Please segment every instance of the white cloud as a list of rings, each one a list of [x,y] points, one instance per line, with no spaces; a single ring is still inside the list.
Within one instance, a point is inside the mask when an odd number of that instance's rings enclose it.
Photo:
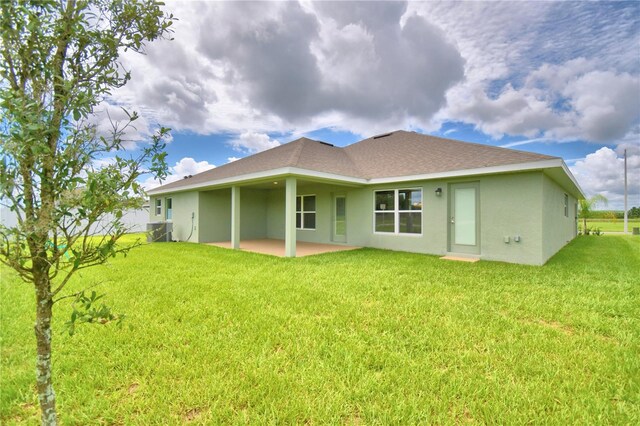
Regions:
[[[640,116],[640,78],[632,76],[627,73],[617,73],[610,71],[591,71],[568,81],[562,93],[570,102],[576,114],[575,118],[570,114],[569,122],[575,129],[579,129],[576,136],[587,140],[600,142],[613,141],[622,137],[630,130]],[[558,133],[558,137],[563,137],[562,133]]]
[[[135,106],[146,117],[180,131],[192,131],[199,134],[222,133],[305,133],[324,126],[365,135],[397,128],[436,130],[442,122],[460,119],[496,137],[504,134],[565,139],[583,138],[597,142],[614,140],[638,123],[638,105],[631,98],[638,90],[639,58],[634,48],[640,40],[635,21],[639,6],[629,1],[612,10],[605,4],[542,2],[302,2],[171,2],[165,7],[176,15],[174,41],[159,41],[149,44],[146,56],[125,54],[125,66],[132,70],[133,80],[113,95],[118,103]]]
[[[166,179],[160,182],[152,177],[148,177],[146,180],[142,181],[142,185],[147,191],[158,186],[177,181],[183,179],[187,176],[193,175],[215,168],[215,166],[205,161],[196,161],[190,157],[184,157],[169,168],[169,174]]]
[[[240,159],[241,158],[237,157],[231,156],[233,157],[228,157],[227,159],[227,163],[231,163],[236,161]]]
[[[121,138],[125,149],[133,150],[142,142],[150,139],[155,130],[149,120],[154,114],[144,114],[138,109],[129,105],[125,107],[112,104],[113,100],[105,100],[94,109],[93,115],[88,116],[88,123],[96,126],[96,131],[99,136],[103,136],[108,140],[112,138],[115,131],[119,132]],[[138,112],[138,118],[131,122],[130,117],[134,112]]]
[[[588,196],[602,193],[609,201],[609,209],[623,209],[624,185],[624,159],[613,150],[604,146],[593,153],[587,155],[584,159],[576,161],[570,169]],[[636,144],[634,149],[627,149],[629,207],[640,206],[640,144]]]
[[[456,92],[450,96],[449,113],[457,119],[475,124],[482,131],[495,137],[506,135],[522,135],[532,138],[538,136],[556,140],[583,140],[600,143],[616,141],[632,129],[640,116],[640,78],[626,73],[594,70],[594,63],[581,58],[558,65],[545,64],[528,75],[523,86],[517,89],[508,83],[496,97],[490,97],[484,88],[477,86],[467,93]]]
[[[270,138],[267,134],[248,131],[241,134],[236,138],[230,141],[229,143],[236,151],[251,154],[259,152],[279,146],[281,142]]]
[[[138,105],[152,113],[154,120],[179,131],[188,130],[203,134],[219,132],[302,133],[315,130],[317,125],[353,130],[361,134],[370,133],[375,126],[393,128],[429,122],[431,116],[445,104],[445,91],[463,78],[463,59],[444,32],[417,14],[402,18],[407,6],[406,2],[339,3],[257,2],[175,2],[167,6],[179,20],[174,23],[174,41],[160,41],[149,44],[146,56],[125,54],[125,67],[132,69],[132,81],[117,92],[117,99],[126,104]]]

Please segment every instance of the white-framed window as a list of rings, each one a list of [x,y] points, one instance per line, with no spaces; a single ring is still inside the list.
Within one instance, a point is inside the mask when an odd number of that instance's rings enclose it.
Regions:
[[[565,193],[564,196],[564,215],[565,217],[569,217],[569,199],[568,194]]]
[[[296,228],[306,230],[316,230],[316,195],[304,195],[296,197]]]
[[[418,188],[413,188],[409,189],[399,189],[374,191],[374,232],[379,233],[410,234],[419,235],[422,233],[422,189]]]
[[[162,212],[162,200],[159,198],[155,200],[155,215],[159,216]]]
[[[165,220],[172,220],[172,199],[170,198],[166,198],[165,203]]]

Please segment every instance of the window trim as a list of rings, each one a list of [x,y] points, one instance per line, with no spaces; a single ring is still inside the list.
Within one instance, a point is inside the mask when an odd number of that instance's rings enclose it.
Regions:
[[[155,201],[155,215],[157,216],[161,216],[162,214],[162,198],[156,198]]]
[[[399,187],[401,188],[373,189],[373,213],[372,217],[373,233],[377,235],[391,235],[398,236],[419,237],[423,237],[424,213],[424,187]],[[399,192],[407,190],[421,192],[422,203],[421,210],[399,210]],[[420,233],[414,233],[400,232],[400,213],[415,213],[417,212],[421,212],[420,229],[421,229]],[[393,211],[394,215],[394,232],[384,232],[376,230],[376,213],[388,213]],[[393,210],[376,210],[376,192],[387,192],[392,190],[394,193],[394,206]]]
[[[301,219],[300,223],[302,227],[298,228],[296,223],[296,230],[316,231],[317,227],[317,198],[316,194],[307,194],[303,195],[296,195],[296,203],[297,205],[297,199],[300,198],[300,206],[301,210],[298,210],[296,205],[296,216],[301,213]],[[313,213],[316,219],[315,228],[308,228],[304,227],[304,213]],[[315,197],[315,210],[311,211],[304,210],[304,197]]]
[[[568,218],[569,216],[569,197],[567,193],[564,193],[563,204],[564,202],[564,216]]]

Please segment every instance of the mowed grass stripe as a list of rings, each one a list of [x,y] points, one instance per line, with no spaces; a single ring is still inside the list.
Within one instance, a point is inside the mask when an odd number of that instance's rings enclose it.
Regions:
[[[542,268],[485,261],[473,264],[441,261],[437,257],[370,249],[287,259],[185,243],[155,244],[143,247],[102,267],[86,271],[74,280],[69,292],[104,281],[100,288],[115,311],[128,314],[124,326],[83,326],[74,337],[56,333],[54,343],[54,367],[62,421],[66,424],[109,423],[138,424],[171,423],[331,423],[354,424],[459,423],[469,421],[512,424],[533,423],[570,424],[601,423],[636,424],[640,422],[640,282],[640,239],[626,236],[579,237]],[[2,269],[0,415],[3,424],[37,422],[33,384],[33,298],[30,288]],[[60,331],[69,314],[68,305],[58,305],[55,326]]]

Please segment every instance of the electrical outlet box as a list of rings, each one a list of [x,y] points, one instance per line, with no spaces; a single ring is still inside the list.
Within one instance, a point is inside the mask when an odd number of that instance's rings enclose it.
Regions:
[[[508,236],[504,236],[504,243],[509,244],[510,242],[510,237]]]
[[[521,242],[521,237],[519,235],[515,235],[517,236],[514,236],[513,240],[515,241],[513,242],[519,242],[517,243]]]

